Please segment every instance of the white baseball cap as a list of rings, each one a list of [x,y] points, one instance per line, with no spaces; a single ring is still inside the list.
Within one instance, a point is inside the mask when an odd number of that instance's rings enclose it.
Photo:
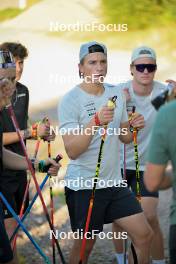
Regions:
[[[102,48],[102,52],[106,55],[107,55],[107,49],[105,45],[101,43],[95,42],[97,41],[91,41],[93,42],[88,42],[81,45],[79,55],[79,60],[81,61],[84,57],[90,53],[92,53],[92,51],[90,49],[92,46],[97,45],[101,47]],[[94,49],[94,52],[96,52],[96,49]],[[99,52],[98,49],[97,52]]]
[[[142,46],[140,47],[139,47],[133,50],[131,57],[131,63],[133,63],[136,59],[141,58],[151,58],[155,60],[156,60],[156,55],[155,51],[151,48],[146,46]]]

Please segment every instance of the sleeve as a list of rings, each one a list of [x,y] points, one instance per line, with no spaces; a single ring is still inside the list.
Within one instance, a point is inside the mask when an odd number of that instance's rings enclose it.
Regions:
[[[169,127],[167,124],[167,117],[164,110],[163,112],[161,108],[161,111],[158,112],[154,126],[153,126],[151,138],[147,155],[147,161],[154,164],[162,165],[166,165],[169,160],[169,152],[167,147],[168,139],[168,131]]]
[[[122,112],[121,123],[127,122],[128,120],[128,116],[126,106],[126,99],[124,94],[123,93],[122,91],[122,97],[123,107]]]
[[[79,115],[80,117],[79,108],[79,104],[75,98],[70,95],[65,95],[58,107],[58,114],[59,126],[60,130],[64,128],[67,132],[79,127]]]

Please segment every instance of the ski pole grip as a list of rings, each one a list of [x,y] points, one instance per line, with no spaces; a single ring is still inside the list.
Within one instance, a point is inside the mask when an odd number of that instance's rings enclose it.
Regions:
[[[61,154],[58,154],[55,159],[55,160],[57,163],[64,158],[63,157]]]
[[[46,165],[45,164],[44,160],[41,160],[39,163],[39,172],[46,173],[47,173],[50,167],[51,165],[52,167],[52,164]],[[54,160],[58,163],[63,157],[61,154],[58,154]]]
[[[134,105],[132,108],[132,114],[134,114],[136,109],[136,107]]]
[[[116,108],[114,107],[116,107],[116,103],[115,105],[117,98],[117,96],[115,96],[111,98],[108,100],[107,106],[110,107]]]

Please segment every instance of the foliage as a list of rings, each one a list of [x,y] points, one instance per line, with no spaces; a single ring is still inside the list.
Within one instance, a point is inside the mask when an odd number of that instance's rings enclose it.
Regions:
[[[29,8],[33,5],[41,1],[42,0],[27,0],[27,7],[23,10],[18,9],[20,8],[7,8],[3,10],[0,10],[0,22],[10,19],[11,19],[17,16],[28,9]]]
[[[166,26],[171,23],[176,23],[176,0],[142,0],[144,1],[138,0],[135,1],[131,0],[113,0],[109,1],[105,0],[101,0],[102,8],[102,14],[106,23],[124,24],[128,24],[128,28],[132,30],[149,28],[161,26]]]

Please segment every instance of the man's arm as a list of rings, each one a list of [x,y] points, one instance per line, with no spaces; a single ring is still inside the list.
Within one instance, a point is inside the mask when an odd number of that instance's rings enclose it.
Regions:
[[[89,135],[86,133],[81,134],[77,135],[69,134],[71,135],[62,135],[66,152],[69,158],[73,160],[86,151],[93,137],[92,129],[95,124],[94,118],[91,119],[91,120],[84,129],[84,131],[86,131],[85,129],[90,129],[90,135]]]
[[[50,126],[46,124],[42,123],[39,123],[37,129],[37,136],[41,138],[49,138],[50,141],[53,141],[55,139],[55,135],[50,135]],[[3,135],[3,145],[7,145],[19,142],[20,141],[17,133],[15,132],[4,132]],[[32,131],[32,129],[30,128],[28,128],[24,130],[19,131],[23,139],[35,139],[37,138],[33,138]]]
[[[3,147],[3,165],[7,168],[13,170],[28,170],[28,164],[25,157],[19,155],[8,150]],[[49,158],[45,160],[45,165],[51,165],[48,171],[48,173],[52,175],[53,176],[57,176],[58,171],[61,165],[54,160]],[[35,163],[35,167],[37,167],[38,169],[39,161],[36,160]]]
[[[150,192],[153,192],[159,190],[164,190],[170,188],[172,185],[172,170],[171,168],[167,168],[166,170],[166,165],[158,165],[150,163],[148,163],[146,167],[146,170],[144,176],[144,181],[147,188]]]
[[[149,163],[147,163],[146,170],[144,176],[144,182],[148,190],[151,192],[159,190],[159,189],[162,190],[169,188],[172,186],[172,169],[170,168],[166,170],[166,165],[160,165]]]
[[[146,170],[144,176],[144,181],[148,190],[150,191],[154,191],[160,189],[165,189],[169,187],[171,187],[172,181],[171,177],[172,175],[172,168],[167,166],[168,163],[170,159],[169,148],[168,149],[169,143],[169,139],[170,123],[166,122],[168,121],[167,115],[168,115],[167,111],[165,107],[162,107],[159,111],[156,118],[152,132],[151,138],[148,151],[147,158],[148,162],[146,166]]]
[[[146,170],[144,176],[144,182],[148,190],[151,192],[158,190],[164,177],[164,173],[165,171],[166,165],[161,165],[149,163],[147,163],[146,168]]]
[[[127,133],[125,134],[127,135],[119,135],[119,138],[122,143],[127,144],[131,143],[133,140],[133,135],[131,131],[130,130],[130,126],[128,120],[127,122],[121,123],[120,127],[121,131],[122,129],[126,128]]]
[[[97,126],[95,121],[95,117],[93,117],[88,124],[84,127],[84,131],[82,134],[76,135],[70,134],[72,135],[64,135],[63,138],[64,144],[67,154],[71,160],[72,158],[73,160],[78,158],[78,156],[85,152],[88,148],[90,144],[93,137],[97,130]],[[114,113],[114,109],[110,107],[105,106],[103,107],[102,107],[98,113],[97,113],[99,121],[102,127],[106,125],[113,120]]]
[[[14,170],[27,170],[28,168],[28,167],[25,157],[19,155],[10,151],[3,147],[3,163],[6,168]]]
[[[4,132],[3,135],[3,145],[7,145],[19,142],[19,138],[17,133],[15,132]],[[24,130],[22,130],[20,131],[22,138],[24,138]]]

